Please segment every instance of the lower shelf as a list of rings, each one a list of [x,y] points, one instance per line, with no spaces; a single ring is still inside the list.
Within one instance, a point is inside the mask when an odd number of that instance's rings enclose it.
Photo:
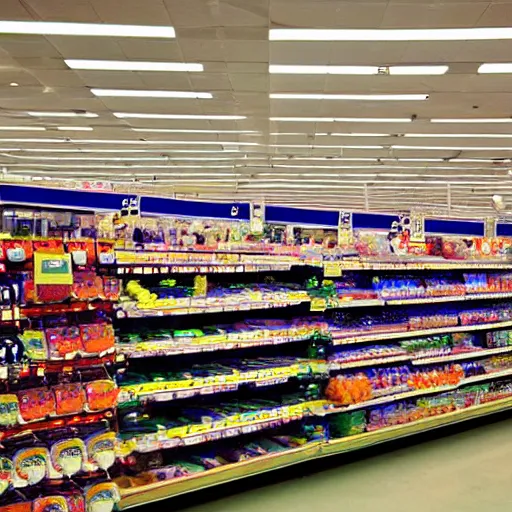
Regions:
[[[121,511],[141,505],[172,497],[189,492],[206,488],[231,481],[252,476],[317,458],[349,452],[392,440],[452,424],[507,410],[512,408],[512,399],[511,397],[495,401],[442,415],[422,419],[408,424],[385,428],[375,431],[325,442],[316,442],[278,454],[264,456],[239,463],[213,469],[206,472],[190,476],[128,489],[121,489],[121,501],[118,506]]]

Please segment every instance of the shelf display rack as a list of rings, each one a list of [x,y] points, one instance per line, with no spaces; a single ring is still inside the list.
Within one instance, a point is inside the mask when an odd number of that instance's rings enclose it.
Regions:
[[[144,218],[142,203],[133,201],[110,213],[75,211],[62,227],[60,217],[39,211],[37,219],[48,217],[52,237],[25,213],[19,222],[11,205],[1,245],[0,427],[2,475],[0,489],[0,512],[22,511],[91,512],[99,502],[103,510],[126,509],[287,466],[361,448],[512,408],[512,272],[508,254],[512,238],[426,234],[423,241],[411,243],[405,231],[355,231],[332,243],[332,228],[308,230],[278,229],[267,222],[262,233],[252,232],[250,219],[201,219],[172,215]]]

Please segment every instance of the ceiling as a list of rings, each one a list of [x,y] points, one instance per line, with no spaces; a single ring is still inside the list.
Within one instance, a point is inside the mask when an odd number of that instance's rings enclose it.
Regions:
[[[512,180],[508,173],[512,149],[512,74],[477,74],[481,63],[512,63],[512,36],[493,40],[369,41],[269,41],[269,29],[287,28],[362,29],[431,29],[512,27],[512,1],[464,0],[115,0],[1,0],[0,20],[173,26],[177,38],[121,37],[94,37],[70,35],[22,35],[5,33],[0,26],[0,167],[4,167],[4,179],[107,180],[129,188],[170,195],[225,200],[263,200],[268,203],[359,210],[400,210],[412,208],[470,216],[492,215],[491,195],[500,194],[512,203]],[[205,67],[203,72],[71,70],[63,59],[200,63]],[[383,75],[316,74],[269,74],[269,65],[379,66]],[[395,101],[328,99],[271,99],[270,94],[428,94],[427,100]],[[94,96],[92,89],[211,93],[211,99]],[[387,66],[447,65],[449,70],[443,75],[387,75]],[[118,115],[127,114],[240,116],[234,120],[143,118]],[[98,117],[52,117],[31,115],[27,112],[92,113]],[[437,123],[431,119],[477,119],[504,120],[480,123]],[[287,118],[344,118],[336,122],[282,119]],[[135,129],[160,129],[177,131],[139,131]],[[73,127],[94,129],[74,132]],[[381,122],[392,118],[401,122]]]

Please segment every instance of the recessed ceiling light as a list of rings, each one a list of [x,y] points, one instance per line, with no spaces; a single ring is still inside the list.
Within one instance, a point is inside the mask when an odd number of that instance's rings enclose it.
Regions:
[[[338,75],[434,75],[440,75],[444,74],[448,71],[449,67],[445,65],[435,66],[346,66],[324,65],[269,65],[269,73],[274,74],[315,74]]]
[[[105,89],[91,88],[91,93],[99,97],[133,97],[156,98],[170,98],[193,99],[212,99],[213,97],[211,93],[203,92],[176,91],[150,90],[135,90],[113,89]]]
[[[193,63],[163,62],[129,61],[101,60],[64,59],[64,63],[71,69],[86,70],[130,71],[173,72],[202,72],[204,68],[203,64]]]
[[[92,127],[88,127],[68,126],[61,126],[56,128],[58,129],[56,130],[65,131],[93,131],[93,129]]]
[[[483,63],[478,69],[478,74],[493,74],[508,73],[512,73],[512,63]]]
[[[0,33],[9,34],[46,35],[92,36],[123,37],[171,38],[175,38],[175,31],[173,27],[169,26],[124,25],[119,24],[50,22],[40,21],[0,21]]]
[[[377,101],[418,101],[427,100],[430,96],[427,94],[314,94],[292,93],[271,93],[269,95],[270,99],[286,99],[321,100],[330,100]]]
[[[512,123],[512,118],[434,118],[429,121],[432,123],[491,123]]]
[[[133,131],[138,132],[166,133],[198,133],[207,134],[205,133],[214,134],[255,134],[260,132],[249,130],[220,130],[196,129],[198,130],[190,129],[182,129],[148,128],[131,128]]]
[[[512,28],[500,27],[493,28],[417,29],[269,29],[269,40],[274,41],[450,41],[489,40],[512,39]]]
[[[114,112],[113,115],[118,118],[130,118],[153,119],[186,119],[195,120],[193,119],[202,120],[239,120],[246,119],[246,116],[234,115],[207,115],[185,114],[162,114],[140,113],[132,113]]]
[[[33,126],[0,126],[0,130],[3,131],[45,131],[46,129],[45,127]]]
[[[78,117],[93,118],[97,118],[98,114],[93,113],[89,112],[44,112],[28,111],[27,114],[34,117]]]
[[[407,123],[412,122],[412,118],[345,118],[323,117],[270,117],[269,120],[271,121],[288,122],[351,122],[358,123],[356,122],[367,123]]]

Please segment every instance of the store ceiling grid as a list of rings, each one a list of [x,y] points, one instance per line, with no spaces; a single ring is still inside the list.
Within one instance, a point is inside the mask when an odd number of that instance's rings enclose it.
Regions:
[[[0,34],[0,164],[10,176],[137,181],[159,193],[224,200],[263,200],[277,204],[358,209],[391,210],[415,206],[443,210],[450,201],[453,213],[492,214],[491,196],[511,194],[512,122],[512,74],[478,74],[481,63],[512,63],[512,39],[401,41],[269,41],[269,30],[287,28],[364,29],[438,29],[512,27],[512,1],[263,0],[1,0],[0,20],[36,21],[173,26],[177,38],[106,37]],[[203,64],[204,71],[184,72],[71,69],[64,59],[80,59]],[[378,66],[381,74],[324,74],[317,67],[314,74],[269,74],[269,65],[306,66]],[[416,95],[414,100],[271,98],[273,94],[328,95]],[[445,74],[410,75],[388,74],[388,66],[439,66],[449,66]],[[127,90],[201,93],[210,99],[118,96]],[[135,114],[238,116],[234,119],[177,119],[125,116]],[[86,112],[98,116],[56,117],[32,115],[28,112]],[[503,122],[467,123],[444,123],[431,120],[479,118]],[[343,72],[329,67],[329,73]]]

